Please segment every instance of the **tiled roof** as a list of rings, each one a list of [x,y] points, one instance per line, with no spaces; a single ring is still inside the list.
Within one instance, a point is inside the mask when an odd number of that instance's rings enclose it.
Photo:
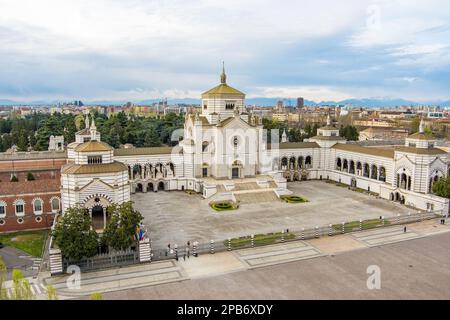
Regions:
[[[114,156],[123,156],[142,155],[148,155],[167,154],[171,154],[173,149],[178,147],[148,147],[146,148],[137,148],[119,149],[115,149],[114,152]],[[179,146],[180,151],[182,150]]]
[[[366,147],[350,144],[346,144],[338,143],[332,147],[333,149],[352,152],[359,153],[388,158],[394,158],[394,149],[390,149],[374,148]]]
[[[62,159],[67,158],[67,152],[65,151],[33,151],[29,152],[25,152],[7,153],[0,153],[0,161],[23,160],[27,160],[50,159]]]
[[[315,136],[311,138],[309,139],[311,139],[327,141],[335,141],[346,140],[342,137],[338,136]]]
[[[0,196],[9,195],[14,195],[35,193],[60,192],[60,179],[59,178],[55,179],[42,179],[30,181],[7,182],[3,181],[0,184]]]
[[[447,152],[441,149],[437,148],[424,148],[404,147],[398,147],[394,150],[401,152],[416,154],[425,155],[429,155],[446,154]]]
[[[246,95],[240,91],[236,89],[231,87],[224,83],[221,84],[207,91],[202,94],[202,97],[205,97],[217,95],[235,95],[244,97]]]
[[[115,161],[115,162],[107,164],[86,164],[82,165],[76,164],[68,164],[62,168],[62,174],[91,174],[110,173],[114,173],[118,172],[127,171],[128,167],[124,164],[120,162]]]
[[[422,133],[418,132],[413,134],[409,136],[408,135],[408,139],[423,140],[436,140],[432,134],[428,133]]]
[[[97,152],[112,151],[113,149],[112,147],[105,143],[104,142],[92,140],[92,141],[87,142],[81,144],[75,148],[76,153],[77,152]]]
[[[294,149],[313,148],[320,148],[320,146],[315,142],[286,142],[284,143],[280,143],[279,145],[279,149]],[[270,149],[273,147],[270,144],[267,146],[269,150]]]

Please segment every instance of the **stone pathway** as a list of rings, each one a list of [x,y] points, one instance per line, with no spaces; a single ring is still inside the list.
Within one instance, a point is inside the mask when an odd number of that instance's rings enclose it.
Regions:
[[[352,234],[355,239],[364,243],[371,247],[372,246],[376,246],[408,240],[421,237],[421,235],[413,231],[407,227],[407,231],[405,233],[403,226],[394,226],[392,227],[388,227],[364,231]]]
[[[274,191],[256,191],[252,192],[245,193],[235,192],[232,193],[235,195],[237,201],[241,204],[245,204],[262,203],[267,202],[280,201]]]
[[[307,243],[302,241],[296,241],[287,243],[240,250],[235,251],[236,256],[238,256],[241,261],[250,268],[260,267],[305,259],[321,256],[322,254],[319,250]]]
[[[173,260],[162,261],[116,269],[111,269],[93,272],[81,273],[81,279],[80,288],[69,288],[67,281],[71,275],[55,276],[45,279],[45,282],[54,286],[60,296],[67,297],[85,296],[97,292],[107,292],[147,286],[176,281],[186,280],[186,275],[182,268],[181,269],[174,259]]]

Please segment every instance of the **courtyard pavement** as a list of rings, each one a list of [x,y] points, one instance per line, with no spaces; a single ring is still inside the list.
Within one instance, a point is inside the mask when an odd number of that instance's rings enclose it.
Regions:
[[[152,244],[154,249],[166,248],[168,244],[185,245],[187,241],[205,243],[213,239],[217,242],[225,239],[261,233],[279,232],[284,229],[289,229],[293,231],[338,223],[375,218],[381,216],[390,217],[399,214],[406,214],[413,211],[399,204],[364,194],[356,192],[321,181],[306,181],[289,183],[288,187],[294,194],[304,197],[310,202],[299,204],[288,204],[279,200],[268,202],[249,204],[242,204],[238,210],[233,211],[217,212],[210,208],[208,199],[204,199],[199,195],[190,195],[185,192],[178,191],[151,193],[139,193],[132,196],[136,208],[141,211],[149,228]]]

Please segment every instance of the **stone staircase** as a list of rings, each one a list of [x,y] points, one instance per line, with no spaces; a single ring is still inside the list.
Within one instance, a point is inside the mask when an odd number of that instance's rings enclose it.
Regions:
[[[262,203],[268,202],[279,201],[279,199],[275,192],[271,190],[267,191],[254,192],[244,193],[236,193],[234,194],[237,201],[241,204],[245,204]]]

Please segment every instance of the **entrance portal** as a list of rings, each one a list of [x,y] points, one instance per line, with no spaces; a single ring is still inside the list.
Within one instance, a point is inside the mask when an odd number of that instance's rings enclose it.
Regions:
[[[240,177],[239,172],[239,168],[232,168],[232,178],[235,179]]]
[[[102,206],[96,205],[98,206],[94,206],[91,211],[92,221],[93,228],[97,230],[105,228],[106,220],[104,209]]]

